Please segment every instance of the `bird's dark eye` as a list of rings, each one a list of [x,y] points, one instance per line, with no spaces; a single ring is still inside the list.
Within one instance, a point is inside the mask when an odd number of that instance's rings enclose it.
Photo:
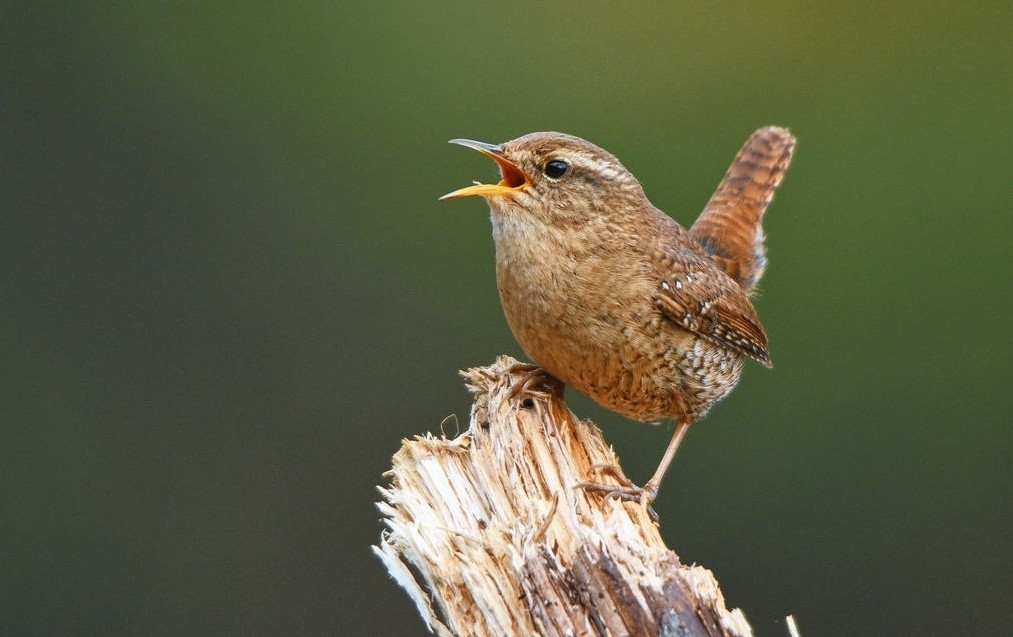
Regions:
[[[552,160],[546,163],[544,170],[545,175],[553,179],[558,179],[564,176],[569,169],[569,165],[565,160]]]

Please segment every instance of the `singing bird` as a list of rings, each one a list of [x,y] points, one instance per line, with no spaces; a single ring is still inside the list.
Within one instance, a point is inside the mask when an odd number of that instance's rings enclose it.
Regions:
[[[745,143],[700,216],[688,231],[649,201],[639,181],[611,154],[580,137],[554,132],[535,132],[499,145],[458,138],[449,141],[479,151],[497,162],[501,178],[497,184],[475,184],[444,195],[441,199],[481,195],[489,204],[496,255],[496,276],[503,310],[517,341],[542,372],[582,392],[606,408],[643,423],[674,419],[678,425],[655,473],[641,488],[611,471],[623,484],[580,483],[582,487],[625,500],[654,500],[663,477],[690,425],[730,392],[739,381],[746,357],[770,367],[767,336],[749,298],[767,265],[762,217],[791,160],[796,140],[785,128],[769,127],[756,131]]]

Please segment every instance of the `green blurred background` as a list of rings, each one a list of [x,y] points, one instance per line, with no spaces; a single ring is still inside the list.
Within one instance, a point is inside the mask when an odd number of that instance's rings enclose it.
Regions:
[[[739,388],[691,432],[657,500],[665,537],[683,559],[713,568],[730,605],[743,608],[759,635],[785,635],[783,615],[794,612],[805,635],[1009,634],[1013,577],[1010,452],[1011,14],[1008,2],[965,2],[472,4],[376,3],[128,3],[111,9],[72,3],[17,3],[0,8],[3,80],[0,96],[0,259],[3,338],[0,449],[0,634],[420,635],[423,624],[368,549],[380,536],[375,489],[402,437],[435,430],[449,413],[466,420],[470,402],[456,371],[519,351],[498,308],[488,213],[480,200],[437,203],[440,194],[495,174],[491,161],[444,143],[453,136],[500,142],[534,130],[560,130],[586,137],[616,154],[642,180],[654,203],[688,226],[741,144],[756,127],[788,125],[800,139],[795,161],[766,220],[771,262],[757,306],[770,337],[775,368],[750,365]],[[636,480],[648,478],[672,432],[625,421],[570,391],[570,406],[599,423]]]

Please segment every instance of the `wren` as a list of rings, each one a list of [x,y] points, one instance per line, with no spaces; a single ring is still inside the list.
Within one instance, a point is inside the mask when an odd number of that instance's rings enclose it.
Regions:
[[[700,216],[688,231],[650,203],[639,181],[613,155],[581,138],[554,132],[536,132],[496,145],[459,138],[449,141],[482,152],[498,164],[501,180],[496,184],[475,184],[444,195],[441,199],[478,195],[485,198],[491,210],[498,288],[505,316],[521,348],[545,373],[625,417],[648,423],[673,418],[678,425],[655,473],[642,488],[610,471],[623,485],[581,483],[581,487],[626,500],[653,500],[686,430],[738,384],[746,357],[771,367],[767,336],[749,299],[766,266],[762,217],[791,160],[796,140],[785,128],[769,127],[756,131],[745,143]]]

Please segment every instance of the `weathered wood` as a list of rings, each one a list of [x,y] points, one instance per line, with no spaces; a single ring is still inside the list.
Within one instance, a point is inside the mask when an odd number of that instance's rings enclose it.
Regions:
[[[462,372],[475,397],[469,430],[453,439],[429,434],[405,441],[393,460],[389,487],[379,487],[385,501],[378,503],[387,527],[374,550],[397,582],[410,594],[430,631],[441,636],[689,636],[723,637],[753,635],[741,611],[725,609],[723,597],[710,570],[681,564],[674,552],[666,547],[644,504],[616,502],[574,487],[581,481],[611,479],[594,468],[619,462],[592,422],[578,420],[565,406],[556,388],[539,386],[526,367],[505,356],[492,365]]]

